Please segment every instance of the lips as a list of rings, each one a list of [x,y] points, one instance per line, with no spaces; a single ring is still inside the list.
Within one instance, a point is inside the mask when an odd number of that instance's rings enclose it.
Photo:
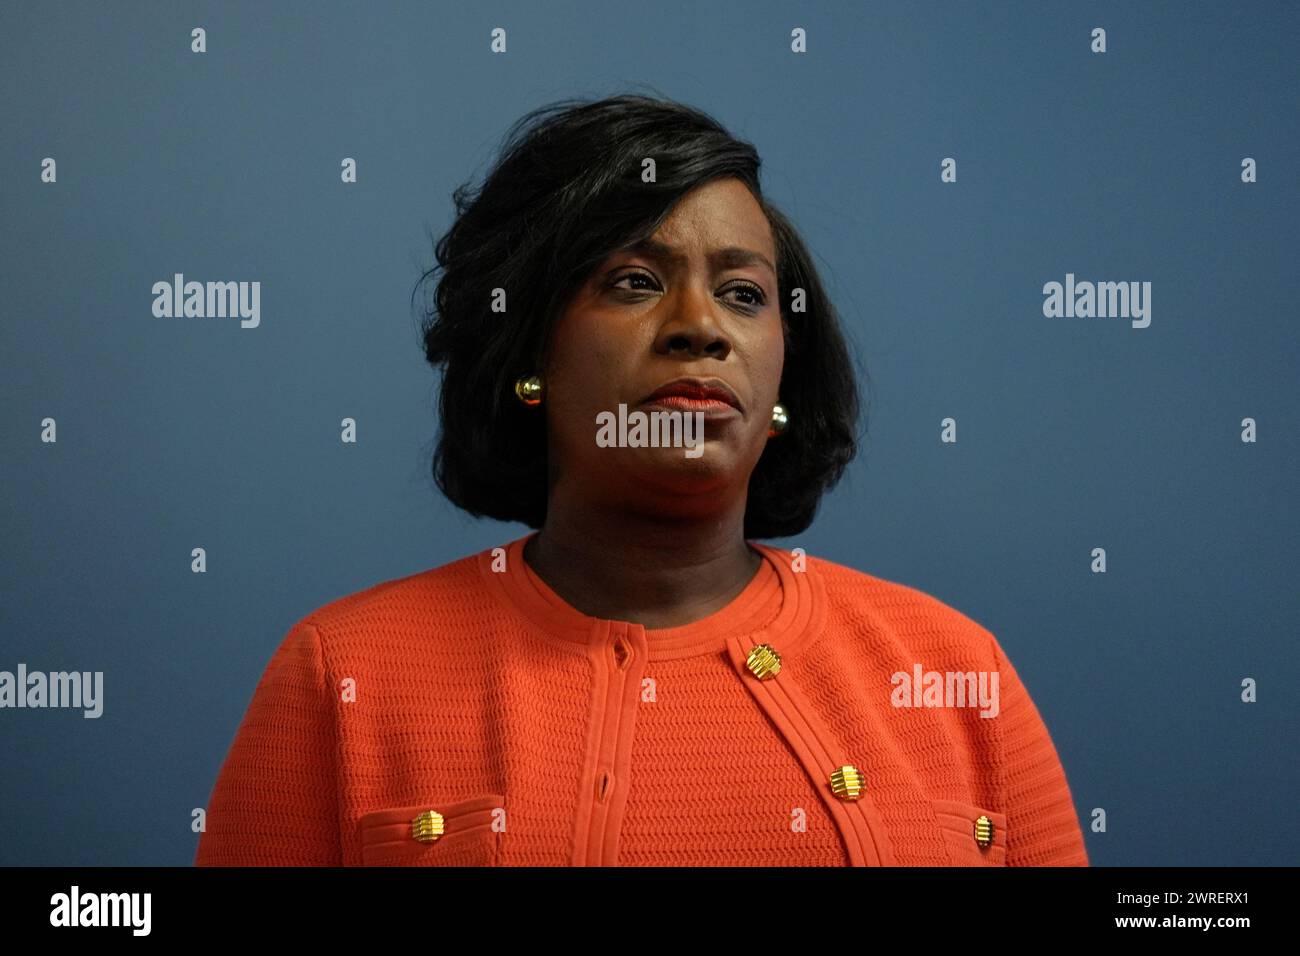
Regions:
[[[719,379],[679,378],[662,385],[643,400],[643,404],[667,398],[678,398],[702,402],[719,402],[724,403],[738,410],[744,411],[735,393],[726,383]]]

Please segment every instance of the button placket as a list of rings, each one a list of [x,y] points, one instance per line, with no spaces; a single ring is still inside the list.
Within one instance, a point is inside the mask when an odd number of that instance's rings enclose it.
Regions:
[[[621,633],[614,631],[611,635],[610,648],[615,670],[620,673],[626,672],[635,655],[625,636]],[[598,768],[596,779],[596,800],[603,805],[609,800],[612,792],[617,785],[613,767],[608,764]]]
[[[584,772],[590,797],[579,806],[575,822],[574,865],[615,865],[617,861],[619,832],[626,803],[632,740],[641,672],[645,658],[643,633],[635,625],[601,620],[593,623],[592,640],[588,652],[593,665],[592,704]]]
[[[743,682],[786,739],[822,798],[844,841],[851,865],[894,866],[892,853],[882,823],[866,788],[865,776],[855,767],[844,760],[838,742],[821,720],[798,686],[784,671],[779,649],[772,644],[734,638],[729,647],[729,655]]]

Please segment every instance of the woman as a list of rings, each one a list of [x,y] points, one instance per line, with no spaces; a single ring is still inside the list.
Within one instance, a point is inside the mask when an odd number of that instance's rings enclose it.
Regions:
[[[261,680],[211,796],[196,863],[230,865],[1087,865],[1068,783],[1043,722],[992,633],[927,594],[810,555],[752,540],[801,534],[855,452],[858,409],[855,379],[833,309],[796,231],[760,194],[757,153],[702,113],[671,102],[631,95],[544,107],[518,122],[480,191],[457,190],[458,219],[436,247],[440,280],[423,332],[428,361],[444,370],[434,474],[445,495],[473,515],[520,522],[535,530],[504,545],[333,601],[293,626]],[[629,423],[637,412],[683,428],[652,444]]]

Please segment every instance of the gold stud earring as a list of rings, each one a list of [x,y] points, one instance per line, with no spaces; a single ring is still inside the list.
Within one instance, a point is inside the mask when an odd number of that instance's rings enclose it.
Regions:
[[[515,384],[515,394],[524,405],[535,406],[542,402],[543,386],[541,379],[536,375],[519,378]]]
[[[787,410],[784,405],[777,403],[773,408],[771,425],[769,431],[769,437],[775,437],[784,433],[787,429],[789,421],[789,415]]]

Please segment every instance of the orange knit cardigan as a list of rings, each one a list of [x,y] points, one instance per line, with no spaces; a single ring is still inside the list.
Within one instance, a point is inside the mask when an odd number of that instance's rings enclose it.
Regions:
[[[1082,834],[1062,766],[1041,716],[992,633],[926,593],[818,558],[750,542],[766,559],[748,586],[724,608],[690,625],[661,629],[586,616],[559,598],[522,559],[526,535],[507,544],[341,598],[297,621],[279,646],[258,685],[212,791],[195,861],[199,865],[606,866],[985,866],[1088,865]]]

